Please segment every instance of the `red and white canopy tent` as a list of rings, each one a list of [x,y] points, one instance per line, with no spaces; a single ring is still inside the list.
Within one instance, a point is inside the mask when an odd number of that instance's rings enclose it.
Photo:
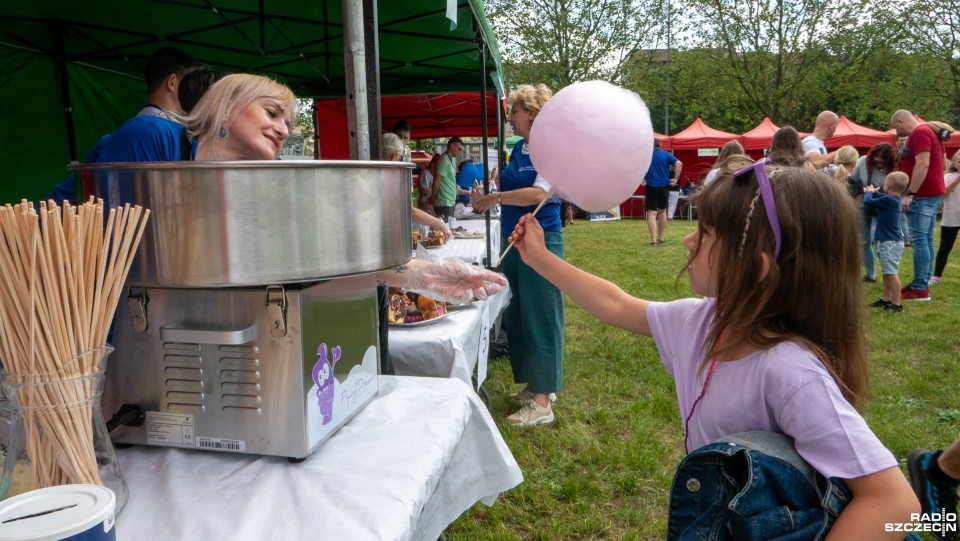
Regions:
[[[444,138],[456,136],[480,136],[484,133],[481,117],[481,93],[456,93],[381,97],[381,116],[383,129],[389,132],[397,121],[405,120],[411,124],[414,138]],[[317,126],[324,126],[318,135],[322,159],[347,159],[349,155],[347,120],[347,104],[345,98],[316,100],[318,121]],[[487,109],[493,114],[488,114],[486,134],[490,137],[497,137],[497,98],[495,93],[489,91],[486,95]],[[499,105],[503,111],[503,101]]]
[[[752,151],[760,151],[761,157],[763,151],[770,147],[774,135],[780,128],[767,117],[763,117],[765,118],[754,128],[743,134],[742,145],[747,152],[753,156]]]
[[[835,150],[843,146],[851,145],[857,148],[862,153],[879,143],[885,142],[893,144],[895,142],[893,136],[889,133],[865,127],[855,123],[843,116],[840,116],[838,126],[833,136],[825,141],[825,145],[828,150]]]
[[[716,154],[711,152],[706,155],[701,151],[711,149],[719,149],[727,142],[733,140],[743,143],[743,136],[714,129],[705,123],[698,117],[691,125],[672,137],[673,153],[683,164],[680,181],[682,185],[692,179],[698,179],[704,176],[716,161]]]
[[[754,159],[760,159],[765,155],[765,151],[771,146],[774,134],[781,128],[774,123],[766,116],[758,125],[749,131],[743,134],[743,145],[745,150],[749,156]],[[804,132],[798,132],[801,138],[806,137],[810,133]]]

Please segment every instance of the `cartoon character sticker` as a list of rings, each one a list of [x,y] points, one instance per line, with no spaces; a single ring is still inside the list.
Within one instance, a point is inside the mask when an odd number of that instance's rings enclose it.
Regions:
[[[341,355],[341,348],[338,346],[332,348],[332,361],[328,360],[327,347],[325,343],[319,346],[317,353],[319,359],[313,368],[312,377],[318,388],[316,393],[320,412],[322,416],[322,424],[325,425],[331,421],[333,413],[334,386],[336,380],[334,376],[334,368]]]

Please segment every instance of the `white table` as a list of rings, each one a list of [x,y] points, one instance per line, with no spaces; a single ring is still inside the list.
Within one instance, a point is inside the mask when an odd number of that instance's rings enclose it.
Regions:
[[[481,347],[488,346],[481,351],[486,352],[489,345],[482,343],[489,339],[489,331],[509,302],[511,295],[509,287],[505,286],[489,299],[474,303],[468,308],[451,313],[435,323],[408,327],[391,325],[388,336],[391,359],[398,375],[424,376],[459,379],[471,385],[471,377],[480,360]],[[489,314],[484,327],[483,310]],[[483,383],[481,376],[478,380],[478,385]]]
[[[448,241],[445,245],[429,249],[430,253],[442,259],[452,258],[462,260],[472,264],[483,265],[487,255],[487,238],[455,238]],[[491,219],[491,245],[492,259],[494,264],[499,257],[500,251],[500,220]],[[469,232],[481,232],[486,234],[485,220],[475,219],[457,219],[456,227],[462,227]]]
[[[522,482],[522,473],[483,404],[468,386],[455,379],[380,376],[380,395],[303,462],[295,465],[282,458],[152,447],[135,447],[117,452],[131,495],[117,522],[118,541],[211,539],[216,540],[436,540],[446,526],[477,501],[492,505],[498,495]]]

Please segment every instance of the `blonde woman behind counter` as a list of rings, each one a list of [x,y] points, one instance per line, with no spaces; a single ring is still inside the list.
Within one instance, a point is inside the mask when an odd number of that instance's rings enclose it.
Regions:
[[[564,310],[562,292],[523,262],[516,250],[510,250],[501,265],[511,287],[512,299],[504,313],[511,362],[515,383],[526,384],[524,389],[511,396],[523,405],[519,411],[508,417],[510,423],[521,426],[551,423],[554,419],[551,403],[562,386]],[[537,115],[553,93],[544,85],[521,85],[508,95],[509,119],[515,133],[523,137],[513,148],[509,163],[500,175],[500,192],[484,195],[474,193],[474,210],[484,212],[499,203],[501,207],[503,246],[521,217],[530,212],[547,196],[550,186],[535,170],[528,153],[530,130]],[[546,202],[535,217],[544,230],[547,249],[562,259],[564,252],[559,198]]]

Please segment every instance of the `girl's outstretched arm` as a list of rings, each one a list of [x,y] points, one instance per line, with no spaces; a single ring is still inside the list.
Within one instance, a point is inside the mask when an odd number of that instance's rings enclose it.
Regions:
[[[531,214],[526,214],[519,222],[509,239],[514,242],[523,260],[541,275],[559,288],[576,303],[601,321],[643,335],[651,335],[646,313],[649,302],[629,295],[613,283],[588,273],[569,264],[547,250],[544,243],[543,229]]]
[[[885,524],[901,524],[911,522],[911,513],[920,513],[920,505],[908,482],[899,468],[894,467],[872,474],[845,481],[853,496],[852,500],[842,511],[827,536],[827,541],[850,540],[904,540],[905,532],[885,531]]]

